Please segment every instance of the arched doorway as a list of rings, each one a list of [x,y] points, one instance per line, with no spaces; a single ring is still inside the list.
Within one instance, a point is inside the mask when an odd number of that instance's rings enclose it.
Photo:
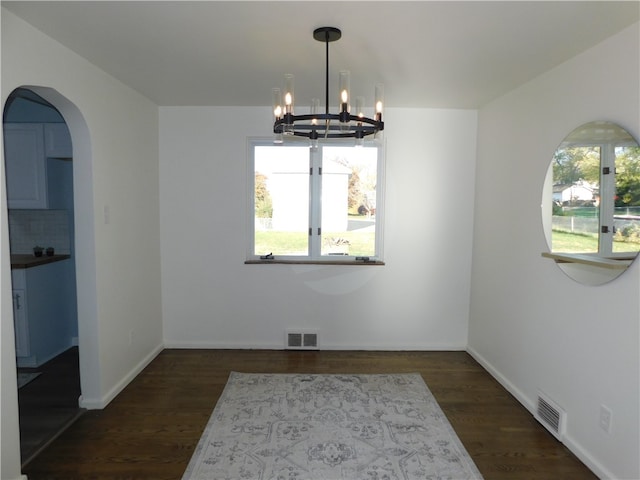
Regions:
[[[23,426],[23,413],[35,406],[20,402],[21,436],[22,464],[47,444],[47,437],[58,435],[55,429],[63,429],[75,419],[87,391],[95,393],[97,384],[96,342],[95,269],[94,256],[93,213],[90,139],[87,125],[78,108],[70,101],[51,88],[35,86],[23,86],[13,91],[5,104],[4,114],[5,140],[5,159],[8,164],[9,150],[44,134],[43,145],[31,149],[32,158],[43,155],[37,166],[34,161],[22,174],[32,174],[37,167],[44,178],[38,178],[36,187],[44,186],[43,194],[33,191],[28,192],[26,204],[10,197],[25,184],[10,187],[16,168],[6,168],[10,244],[24,254],[34,233],[48,246],[57,246],[47,270],[57,266],[55,274],[35,272],[37,268],[45,272],[39,265],[32,269],[28,266],[16,277],[32,281],[37,291],[33,299],[29,293],[29,285],[23,285],[22,302],[14,297],[14,318],[24,323],[21,329],[16,325],[16,349],[17,365],[40,375],[32,383],[31,388],[39,381],[41,386],[51,382],[51,377],[45,381],[43,370],[59,356],[48,358],[62,349],[66,358],[54,368],[73,369],[61,372],[67,379],[66,387],[57,389],[57,396],[51,399],[57,404],[58,418],[40,418],[38,423],[54,425],[51,432],[33,432],[33,427],[26,418]],[[20,312],[16,313],[16,302],[27,309],[27,317],[48,310],[36,304],[29,310],[32,300],[43,301],[54,296],[58,302],[53,310],[56,318],[50,316],[48,338],[30,339],[28,318],[25,324]],[[70,141],[68,152],[56,142],[59,137],[54,132],[61,127],[66,131]],[[60,409],[61,396],[71,395],[69,410]],[[7,134],[12,134],[12,127],[22,139],[16,143],[7,142]],[[69,379],[75,374],[76,392],[64,391],[70,386]],[[35,408],[46,408],[46,398],[41,394]],[[60,230],[64,230],[65,218],[68,231],[66,237]],[[47,236],[48,228],[56,229],[55,234]],[[75,349],[75,358],[68,353]],[[19,231],[21,221],[26,227]],[[67,254],[67,259],[56,258]],[[65,297],[62,306],[59,297]],[[29,204],[29,198],[37,200]],[[61,268],[64,263],[70,268]]]

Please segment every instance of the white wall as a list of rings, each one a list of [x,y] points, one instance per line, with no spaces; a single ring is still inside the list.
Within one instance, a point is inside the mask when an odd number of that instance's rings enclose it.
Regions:
[[[169,346],[194,347],[284,348],[284,331],[290,327],[319,329],[322,349],[465,349],[467,342],[476,130],[476,111],[390,109],[385,113],[387,142],[386,185],[385,266],[245,265],[247,226],[247,136],[269,136],[272,119],[267,108],[160,107],[160,158],[162,293],[165,343]]]
[[[640,306],[638,299],[640,284],[640,268],[637,262],[618,279],[599,287],[584,286],[569,279],[551,260],[539,256],[548,249],[542,229],[540,206],[543,182],[553,153],[563,137],[576,127],[591,120],[608,120],[618,123],[640,140],[639,28],[637,24],[481,109],[479,115],[476,201],[469,342],[470,351],[528,407],[533,408],[539,388],[567,411],[567,431],[565,443],[598,474],[606,478],[640,479],[639,452],[640,364],[639,341]],[[611,434],[607,434],[597,426],[602,403],[613,411]]]
[[[618,122],[638,138],[638,25],[483,108],[479,115],[477,192],[474,197],[476,153],[476,115],[475,111],[391,109],[385,114],[388,128],[385,245],[385,266],[319,266],[245,265],[246,211],[246,136],[268,135],[271,116],[268,108],[165,107],[158,107],[4,10],[2,14],[2,99],[21,84],[52,87],[49,99],[58,99],[74,137],[78,262],[78,282],[83,393],[88,405],[102,406],[160,349],[163,338],[169,346],[282,348],[284,330],[289,327],[319,327],[323,348],[464,349],[468,338],[471,351],[530,408],[539,387],[569,411],[567,444],[598,472],[617,478],[638,478],[639,265],[608,285],[593,288],[575,284],[539,253],[546,249],[539,211],[541,188],[551,155],[564,135],[581,123],[600,118]],[[0,194],[2,333],[2,479],[19,477],[16,400],[13,356],[6,203]],[[605,404],[613,410],[613,431],[608,435],[597,429],[599,404]],[[504,218],[525,218],[522,222],[506,223]]]
[[[74,177],[80,361],[83,405],[94,408],[104,406],[162,347],[162,323],[160,279],[158,156],[158,109],[154,104],[2,8],[2,105],[16,87],[26,85],[44,87],[35,89],[61,111],[70,128],[74,149]],[[20,469],[17,423],[18,419],[13,334],[4,170],[0,179],[3,191],[0,197],[1,232],[2,358],[2,452],[1,479],[18,478]],[[109,223],[105,222],[105,206],[109,211]]]

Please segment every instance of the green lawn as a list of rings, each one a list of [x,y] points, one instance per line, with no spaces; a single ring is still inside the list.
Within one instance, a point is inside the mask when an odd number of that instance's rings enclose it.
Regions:
[[[255,231],[255,251],[256,255],[264,255],[271,252],[274,255],[308,255],[308,236],[306,232],[259,231]],[[363,233],[357,231],[323,234],[323,240],[330,237],[344,239],[349,241],[348,254],[354,256],[373,256],[375,252],[375,236],[373,232],[367,232]]]
[[[270,231],[255,231],[255,255],[263,255],[273,253],[273,255],[281,255],[285,254],[292,255],[307,255],[308,247],[308,234],[305,232],[290,232]]]
[[[552,234],[552,240],[553,242],[552,251],[557,252],[584,253],[594,253],[598,251],[598,239],[596,235],[571,233],[562,231],[554,230]],[[613,252],[619,252],[640,251],[640,244],[634,243],[613,241]]]
[[[270,253],[277,255],[308,255],[308,236],[306,232],[255,231],[255,255],[264,255]],[[553,230],[553,251],[558,252],[586,253],[598,251],[598,240],[596,235],[579,234]],[[354,232],[346,232],[323,234],[324,239],[331,237],[344,239],[349,241],[348,254],[354,256],[374,256],[375,237],[373,232]],[[640,243],[614,242],[613,247],[614,252],[640,251]]]

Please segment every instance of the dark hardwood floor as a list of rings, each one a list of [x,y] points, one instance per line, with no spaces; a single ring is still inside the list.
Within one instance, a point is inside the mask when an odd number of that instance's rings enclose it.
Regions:
[[[36,378],[18,390],[21,458],[22,464],[26,464],[74,421],[83,411],[78,405],[80,390],[78,347],[73,347],[37,368],[18,368],[18,372],[40,373]]]
[[[23,469],[29,480],[49,479],[138,480],[180,479],[227,380],[230,371],[265,373],[395,373],[420,372],[486,480],[585,480],[597,478],[579,460],[551,435],[469,355],[463,352],[343,352],[331,351],[309,352],[274,351],[188,350],[169,349],[164,351],[102,411],[88,411]]]

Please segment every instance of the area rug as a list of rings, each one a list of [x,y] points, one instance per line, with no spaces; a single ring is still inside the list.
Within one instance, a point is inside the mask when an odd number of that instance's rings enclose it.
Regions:
[[[36,378],[40,375],[41,375],[41,372],[35,372],[31,373],[25,372],[18,372],[17,377],[17,382],[18,388],[21,388]]]
[[[233,479],[272,480],[387,480],[483,479],[480,473],[458,438],[436,401],[419,374],[371,375],[247,374],[232,372],[184,474],[182,480],[229,480]]]

